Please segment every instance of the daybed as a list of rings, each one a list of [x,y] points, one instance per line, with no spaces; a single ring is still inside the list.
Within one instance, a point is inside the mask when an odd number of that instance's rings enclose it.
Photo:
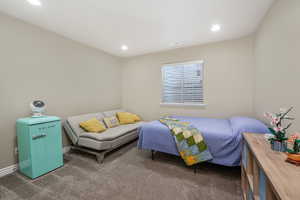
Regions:
[[[87,152],[92,154],[96,156],[98,162],[101,163],[103,162],[105,154],[120,146],[133,140],[138,137],[137,128],[144,122],[139,122],[132,124],[120,125],[116,127],[107,129],[101,133],[94,133],[86,132],[78,125],[83,121],[90,120],[88,119],[94,118],[99,119],[97,120],[102,121],[104,117],[110,117],[116,115],[117,112],[125,112],[121,109],[117,109],[119,110],[114,110],[97,113],[93,113],[89,114],[68,117],[63,126],[64,126],[66,132],[73,144],[71,148]]]
[[[268,127],[261,122],[255,119],[244,117],[235,117],[228,119],[219,119],[205,118],[193,117],[173,116],[173,117],[182,121],[188,122],[202,133],[204,139],[214,159],[208,162],[226,166],[239,166],[240,164],[242,147],[242,132],[263,133],[269,133]],[[143,124],[139,130],[139,136],[138,147],[141,149],[152,150],[152,160],[153,158],[153,152],[158,151],[179,156],[175,141],[169,129],[159,121],[155,121]]]

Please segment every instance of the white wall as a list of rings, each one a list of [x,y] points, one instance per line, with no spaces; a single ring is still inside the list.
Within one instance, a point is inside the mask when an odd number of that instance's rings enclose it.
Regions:
[[[300,53],[300,0],[277,0],[267,15],[257,33],[255,43],[255,57],[256,61],[255,84],[255,112],[258,117],[262,119],[262,115],[264,111],[270,111],[277,112],[281,107],[295,106],[294,112],[290,114],[297,118],[290,131],[300,131],[300,94],[299,90],[300,80],[300,67],[299,63]]]
[[[254,66],[253,43],[253,38],[251,36],[241,39],[179,49],[130,58],[125,60],[122,69],[122,105],[126,108],[141,115],[144,119],[149,120],[156,119],[161,116],[167,114],[174,114],[190,116],[194,116],[217,117],[221,118],[239,115],[253,116],[253,84]],[[160,107],[161,93],[161,68],[164,63],[189,61],[190,60],[204,60],[204,95],[206,106],[205,108],[187,107]]]
[[[17,118],[29,116],[30,113],[29,104],[33,99],[42,99],[46,101],[48,107],[47,112],[48,115],[56,115],[63,118],[73,115],[84,113],[101,111],[119,107],[121,104],[121,79],[120,59],[95,49],[90,48],[70,40],[15,19],[0,14],[0,22],[1,26],[0,37],[0,169],[16,162],[14,154],[14,148],[16,144],[15,123]],[[64,138],[64,143],[67,143],[66,138]]]

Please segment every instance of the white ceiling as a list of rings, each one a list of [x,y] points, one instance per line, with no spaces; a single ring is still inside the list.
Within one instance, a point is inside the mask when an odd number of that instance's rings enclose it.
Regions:
[[[231,39],[247,35],[255,31],[266,12],[273,2],[273,0],[41,0],[43,6],[39,7],[32,6],[25,0],[0,0],[0,10],[7,14],[52,31],[74,40],[105,51],[118,56],[131,56],[186,46]],[[211,24],[221,24],[222,28],[220,32],[216,33],[210,31]],[[120,46],[126,44],[130,49],[125,52],[121,51]],[[179,43],[179,45],[171,46],[175,43]]]

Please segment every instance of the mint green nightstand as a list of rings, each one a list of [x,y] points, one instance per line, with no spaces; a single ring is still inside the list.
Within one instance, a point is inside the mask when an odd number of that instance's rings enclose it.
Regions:
[[[63,164],[62,138],[61,131],[61,123],[60,118],[51,116],[44,116],[42,117],[17,119],[17,136],[19,155],[19,169],[21,173],[33,179],[38,177],[55,169],[62,166]]]

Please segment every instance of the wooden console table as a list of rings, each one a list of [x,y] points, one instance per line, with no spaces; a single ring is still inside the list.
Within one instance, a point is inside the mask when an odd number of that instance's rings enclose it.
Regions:
[[[285,162],[287,157],[284,153],[276,152],[271,149],[270,145],[265,139],[263,134],[243,133],[244,141],[242,159],[241,175],[242,179],[242,194],[244,200],[300,200],[300,168],[292,164]]]

